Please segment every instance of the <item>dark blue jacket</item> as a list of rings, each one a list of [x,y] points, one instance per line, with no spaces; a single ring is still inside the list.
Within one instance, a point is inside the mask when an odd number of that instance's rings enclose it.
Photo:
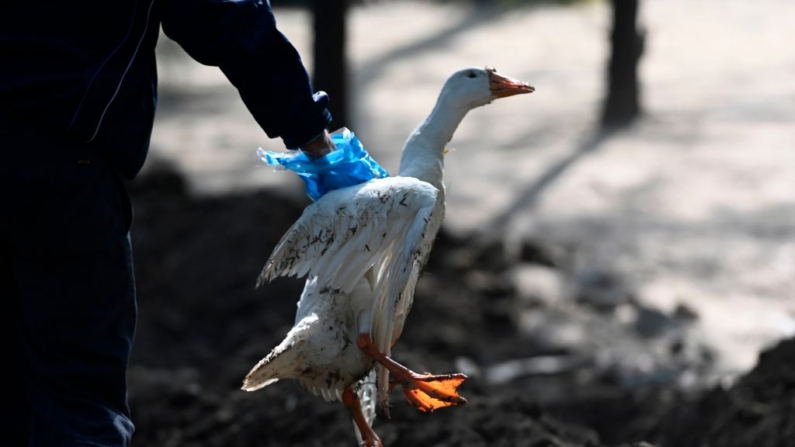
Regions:
[[[219,67],[238,90],[246,106],[269,137],[281,137],[288,148],[294,148],[319,134],[330,120],[325,93],[314,95],[304,66],[294,47],[277,29],[268,0],[45,0],[41,1],[11,0],[0,5],[0,115],[33,123],[48,133],[66,138],[73,142],[93,142],[108,149],[107,156],[122,175],[131,179],[142,166],[148,147],[157,99],[155,49],[160,28],[200,63]]]

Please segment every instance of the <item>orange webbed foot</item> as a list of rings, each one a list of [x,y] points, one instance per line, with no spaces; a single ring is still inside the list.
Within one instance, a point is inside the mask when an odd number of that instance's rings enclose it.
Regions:
[[[467,379],[466,375],[459,373],[442,375],[418,374],[399,364],[379,351],[373,344],[369,334],[359,334],[357,341],[358,347],[363,350],[375,360],[383,365],[394,376],[388,387],[391,392],[398,384],[404,388],[404,393],[409,403],[422,412],[431,412],[436,409],[449,406],[465,404],[467,400],[457,393],[458,387]]]
[[[404,394],[409,403],[420,411],[425,412],[431,412],[439,408],[464,404],[468,401],[457,393],[457,389],[468,377],[463,374],[456,374],[436,375],[411,373],[406,377],[395,378],[404,387]]]

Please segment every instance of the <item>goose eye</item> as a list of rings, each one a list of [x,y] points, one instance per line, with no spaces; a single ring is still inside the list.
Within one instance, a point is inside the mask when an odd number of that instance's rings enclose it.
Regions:
[[[476,78],[477,76],[478,75],[474,72],[468,72],[467,77],[470,78]]]

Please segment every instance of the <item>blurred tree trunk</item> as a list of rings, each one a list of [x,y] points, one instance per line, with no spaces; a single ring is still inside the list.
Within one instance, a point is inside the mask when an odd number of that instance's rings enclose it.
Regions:
[[[644,32],[638,29],[637,18],[639,0],[611,0],[613,15],[613,25],[611,39],[611,55],[608,71],[608,90],[601,119],[602,127],[606,129],[628,126],[641,114],[640,97],[640,89],[638,77],[638,65],[644,49]]]
[[[313,0],[314,32],[314,66],[313,87],[317,90],[322,90],[328,93],[330,97],[329,109],[333,116],[332,126],[334,129],[345,126],[349,126],[348,115],[346,38],[346,20],[349,0]]]

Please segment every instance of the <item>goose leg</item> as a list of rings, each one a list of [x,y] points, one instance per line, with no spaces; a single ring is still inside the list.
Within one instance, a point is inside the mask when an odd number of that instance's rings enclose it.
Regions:
[[[383,447],[383,444],[378,436],[372,428],[367,422],[362,410],[358,397],[355,391],[350,387],[346,387],[342,395],[342,402],[350,411],[355,424],[361,434],[362,440],[361,447]]]
[[[372,341],[369,334],[363,332],[357,339],[357,346],[389,370],[394,378],[394,383],[402,386],[406,398],[414,407],[423,412],[431,412],[438,408],[455,405],[465,404],[467,400],[458,394],[457,389],[467,376],[462,373],[441,375],[418,374],[399,364],[379,351]]]

